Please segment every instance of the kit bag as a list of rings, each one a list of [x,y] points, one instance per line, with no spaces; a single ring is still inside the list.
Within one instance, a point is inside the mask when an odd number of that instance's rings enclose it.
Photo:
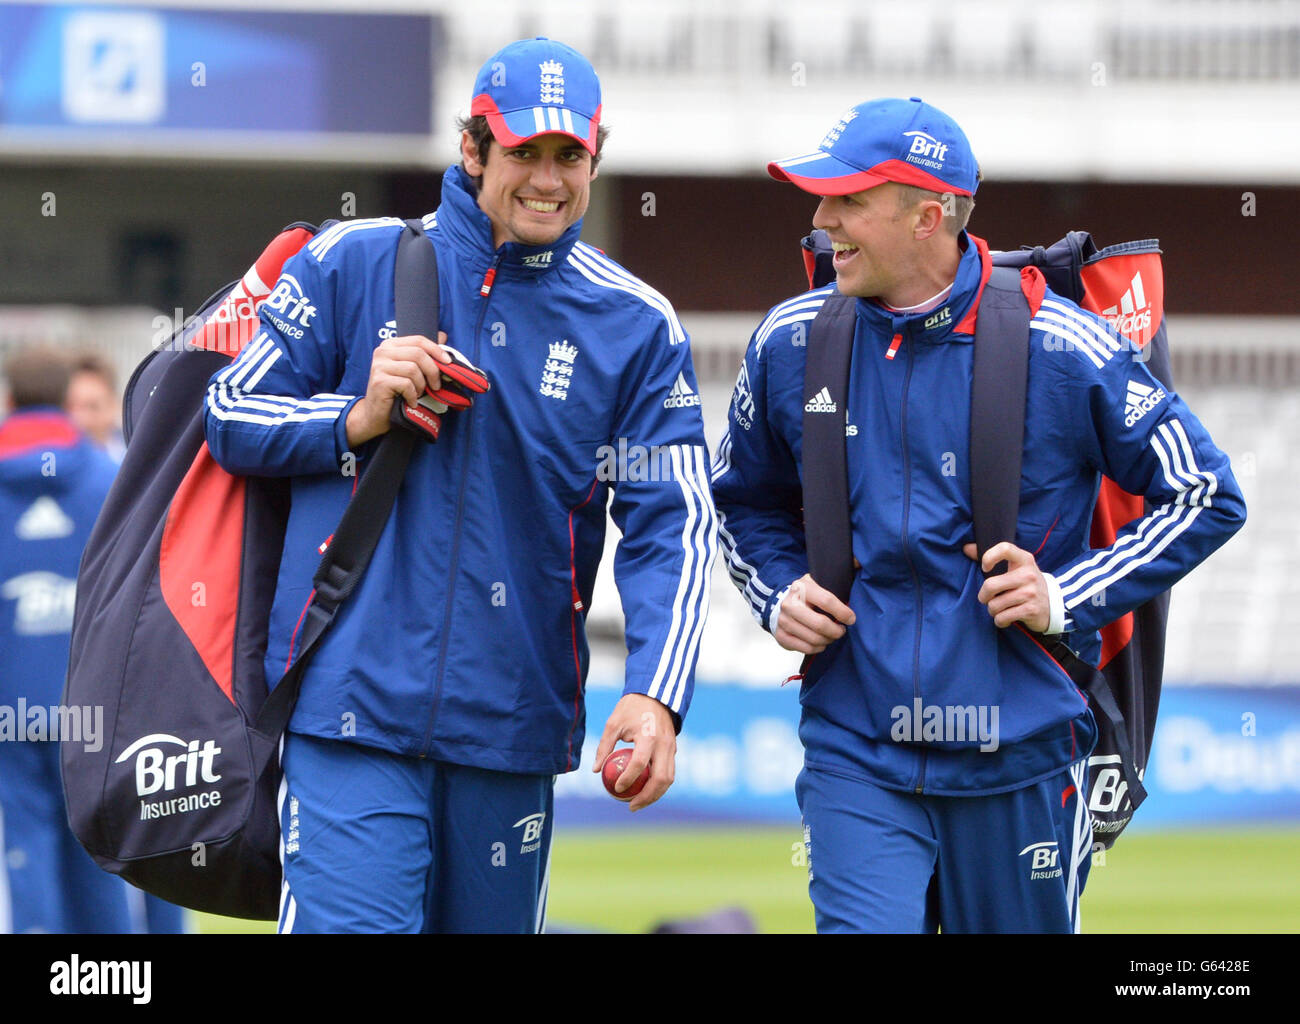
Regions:
[[[127,453],[82,555],[64,705],[104,707],[104,727],[99,750],[66,739],[60,747],[64,788],[71,830],[100,866],[175,904],[227,916],[275,920],[281,891],[278,749],[308,663],[338,610],[364,574],[396,496],[417,435],[391,429],[376,448],[320,564],[292,663],[269,695],[263,661],[289,506],[288,479],[231,475],[216,463],[205,444],[204,409],[209,377],[233,361],[258,330],[257,310],[272,294],[284,263],[318,232],[301,222],[281,231],[241,280],[218,291],[174,337],[144,358],[123,395]],[[398,332],[437,337],[438,293],[435,252],[418,221],[407,221],[394,267]]]

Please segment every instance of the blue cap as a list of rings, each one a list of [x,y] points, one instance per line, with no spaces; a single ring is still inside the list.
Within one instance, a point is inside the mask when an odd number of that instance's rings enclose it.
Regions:
[[[573,48],[543,37],[511,43],[488,60],[480,70],[475,83],[470,115],[485,115],[497,141],[510,147],[544,133],[560,133],[574,137],[594,156],[601,109],[601,86],[592,65]]]
[[[943,193],[973,196],[978,186],[979,169],[966,136],[952,118],[916,97],[908,99],[881,99],[864,102],[848,110],[824,137],[817,153],[767,164],[770,176],[791,183],[815,195],[844,195],[862,191],[890,181]]]

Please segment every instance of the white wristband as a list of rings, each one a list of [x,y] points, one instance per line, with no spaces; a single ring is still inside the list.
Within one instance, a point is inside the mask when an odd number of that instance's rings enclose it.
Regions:
[[[1064,601],[1060,586],[1052,574],[1044,572],[1043,576],[1047,586],[1049,606],[1049,622],[1047,627],[1044,631],[1044,635],[1056,635],[1064,631],[1065,611]]]

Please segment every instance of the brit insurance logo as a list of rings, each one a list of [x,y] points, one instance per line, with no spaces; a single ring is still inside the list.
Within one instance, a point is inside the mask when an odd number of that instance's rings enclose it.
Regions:
[[[33,571],[10,578],[0,585],[0,598],[15,602],[13,628],[17,636],[44,636],[70,633],[73,622],[76,581],[47,571]]]
[[[215,784],[223,777],[216,769],[216,759],[223,751],[214,740],[184,740],[171,734],[152,733],[134,741],[115,759],[115,764],[125,764],[134,757],[134,775],[137,795],[140,799],[140,820],[146,820],[220,806],[222,795],[218,788],[176,796],[166,796],[181,788],[194,789],[202,784]],[[155,796],[159,799],[147,800],[143,798]]]
[[[260,309],[274,325],[287,337],[302,339],[305,329],[311,327],[318,310],[305,294],[299,282],[291,274],[283,274]]]
[[[522,262],[525,267],[536,270],[541,270],[549,268],[553,262],[554,250],[547,250],[542,252],[523,257]]]
[[[166,92],[164,23],[155,13],[115,11],[92,12],[70,12],[63,23],[62,54],[62,109],[69,121],[84,123],[120,123],[149,124],[161,121],[165,110]]]
[[[538,394],[562,401],[566,401],[574,370],[574,366],[579,350],[566,339],[549,344],[549,354],[544,366]]]
[[[733,416],[737,423],[747,431],[751,429],[756,412],[747,366],[742,360],[738,377],[734,388],[732,408]]]
[[[903,133],[905,138],[911,138],[910,148],[905,159],[909,162],[934,169],[943,169],[948,146],[927,133],[917,130]]]
[[[1019,853],[1019,857],[1030,856],[1029,869],[1029,879],[1034,880],[1043,880],[1061,877],[1064,871],[1059,864],[1059,849],[1056,841],[1046,841],[1029,845]]]
[[[950,306],[945,306],[943,309],[931,315],[924,321],[923,330],[944,329],[951,327],[953,320]]]
[[[536,851],[540,848],[542,832],[546,816],[545,812],[539,812],[527,816],[516,822],[512,827],[516,829],[522,828],[522,833],[520,837],[520,854],[525,854]]]

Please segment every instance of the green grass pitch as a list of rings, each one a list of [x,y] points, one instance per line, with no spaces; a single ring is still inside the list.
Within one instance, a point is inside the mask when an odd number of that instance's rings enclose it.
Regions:
[[[623,932],[643,932],[665,919],[695,916],[729,906],[745,907],[755,918],[763,933],[812,932],[813,914],[808,900],[800,831],[796,828],[752,828],[730,827],[585,831],[560,829],[553,847],[548,919],[553,927]],[[1128,834],[1101,861],[1095,859],[1081,905],[1084,932],[1252,933],[1300,931],[1300,889],[1295,873],[1300,857],[1300,827],[1271,827]],[[272,931],[271,925],[200,916],[201,931]]]

